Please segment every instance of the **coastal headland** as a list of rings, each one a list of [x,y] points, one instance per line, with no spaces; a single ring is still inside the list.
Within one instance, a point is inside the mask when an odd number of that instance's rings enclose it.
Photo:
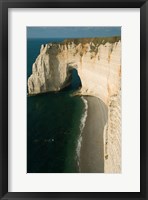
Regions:
[[[121,173],[121,113],[121,105],[120,101],[121,87],[121,37],[111,37],[109,38],[96,38],[74,39],[65,40],[60,43],[51,43],[41,46],[40,53],[36,59],[32,67],[32,73],[28,80],[28,91],[30,95],[48,92],[51,91],[59,91],[68,86],[71,82],[71,74],[73,69],[76,69],[81,80],[82,85],[80,89],[77,93],[77,95],[82,95],[88,102],[88,114],[82,136],[82,140],[80,154],[80,172],[113,173]]]

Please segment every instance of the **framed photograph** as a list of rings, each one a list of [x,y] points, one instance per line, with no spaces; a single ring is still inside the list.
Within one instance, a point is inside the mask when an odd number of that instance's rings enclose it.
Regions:
[[[61,198],[90,198],[105,199],[112,198],[127,199],[131,198],[138,199],[147,199],[147,150],[146,146],[148,143],[146,135],[146,99],[147,73],[146,68],[147,36],[147,20],[148,4],[146,0],[122,1],[115,0],[107,1],[78,1],[22,0],[0,1],[1,14],[0,23],[1,29],[0,70],[1,79],[0,125],[1,129],[0,134],[0,199],[29,199],[36,198],[40,199]]]

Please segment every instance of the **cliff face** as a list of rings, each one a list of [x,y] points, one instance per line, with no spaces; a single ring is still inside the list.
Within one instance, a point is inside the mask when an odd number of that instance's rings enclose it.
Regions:
[[[113,106],[112,101],[113,96],[118,96],[120,90],[121,68],[121,44],[120,40],[113,42],[106,42],[102,39],[103,40],[99,43],[91,41],[79,42],[72,41],[72,40],[57,44],[52,44],[52,43],[41,46],[40,53],[32,67],[32,74],[28,80],[28,88],[29,94],[35,94],[43,92],[52,91],[58,91],[70,84],[70,75],[73,68],[77,69],[79,76],[81,80],[82,86],[80,93],[84,95],[90,95],[95,96],[101,99],[108,107],[108,120],[109,118],[108,124],[104,133],[105,148],[106,154],[105,161],[106,165],[106,171],[115,172],[119,172],[119,165],[117,170],[113,169],[113,165],[116,165],[116,163],[110,164],[116,156],[116,152],[112,149],[116,148],[116,141],[115,144],[113,139],[111,144],[109,140],[112,134],[118,135],[117,138],[120,138],[120,130],[116,131],[118,120],[114,121],[111,114]],[[116,123],[116,126],[110,124],[112,123]],[[119,101],[119,105],[116,109],[121,106]],[[120,145],[119,150],[120,152]]]
[[[118,93],[110,97],[108,108],[108,121],[104,130],[104,157],[105,161],[104,170],[106,173],[120,173],[121,171],[121,100],[120,91],[118,91]]]
[[[28,80],[28,88],[30,94],[34,94],[49,91],[59,91],[70,83],[69,77],[71,68],[76,68],[80,77],[82,85],[81,89],[82,93],[90,94],[98,97],[106,103],[108,102],[110,96],[116,93],[119,87],[121,66],[120,65],[120,51],[121,45],[120,40],[119,42],[102,44],[98,46],[96,43],[96,45],[92,42],[84,44],[80,43],[76,45],[73,41],[65,44],[48,44],[41,47],[40,54],[33,65],[32,70],[32,74]]]

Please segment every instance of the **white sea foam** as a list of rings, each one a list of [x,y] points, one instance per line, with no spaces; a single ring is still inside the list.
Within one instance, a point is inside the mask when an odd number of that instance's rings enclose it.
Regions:
[[[81,98],[84,103],[85,107],[84,106],[84,111],[80,121],[80,134],[78,140],[77,147],[76,152],[77,150],[77,160],[79,168],[80,169],[79,163],[80,161],[80,152],[82,140],[82,133],[85,126],[85,124],[87,116],[88,108],[88,104],[87,100],[83,97],[81,97]]]
[[[83,101],[85,105],[84,112],[81,119],[80,130],[82,132],[85,126],[85,122],[87,117],[88,103],[86,99],[83,97],[80,98],[83,100]]]

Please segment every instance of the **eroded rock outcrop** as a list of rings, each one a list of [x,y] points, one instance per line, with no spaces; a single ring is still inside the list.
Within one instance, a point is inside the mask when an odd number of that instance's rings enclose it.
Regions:
[[[120,41],[114,43],[96,44],[96,46],[93,42],[87,43],[82,43],[76,44],[72,42],[60,44],[48,44],[41,47],[40,54],[33,65],[32,70],[32,74],[28,80],[28,88],[30,94],[35,94],[43,92],[52,91],[58,91],[60,90],[69,84],[69,74],[71,68],[76,68],[80,77],[82,84],[81,90],[83,94],[85,93],[93,95],[98,97],[107,103],[109,97],[117,92],[120,79],[120,73],[121,69],[120,62],[120,51],[121,45]]]
[[[105,172],[120,172],[121,163],[119,157],[121,157],[120,136],[120,112],[118,108],[120,109],[120,101],[118,97],[120,92],[121,68],[121,43],[120,38],[101,39],[90,39],[68,40],[61,43],[52,43],[41,46],[40,53],[32,67],[32,74],[28,80],[28,88],[29,94],[36,94],[49,91],[59,91],[65,87],[70,84],[70,77],[71,69],[73,68],[77,69],[82,85],[81,89],[78,93],[85,95],[90,95],[95,96],[101,99],[108,107],[108,123],[104,132],[105,156]]]

